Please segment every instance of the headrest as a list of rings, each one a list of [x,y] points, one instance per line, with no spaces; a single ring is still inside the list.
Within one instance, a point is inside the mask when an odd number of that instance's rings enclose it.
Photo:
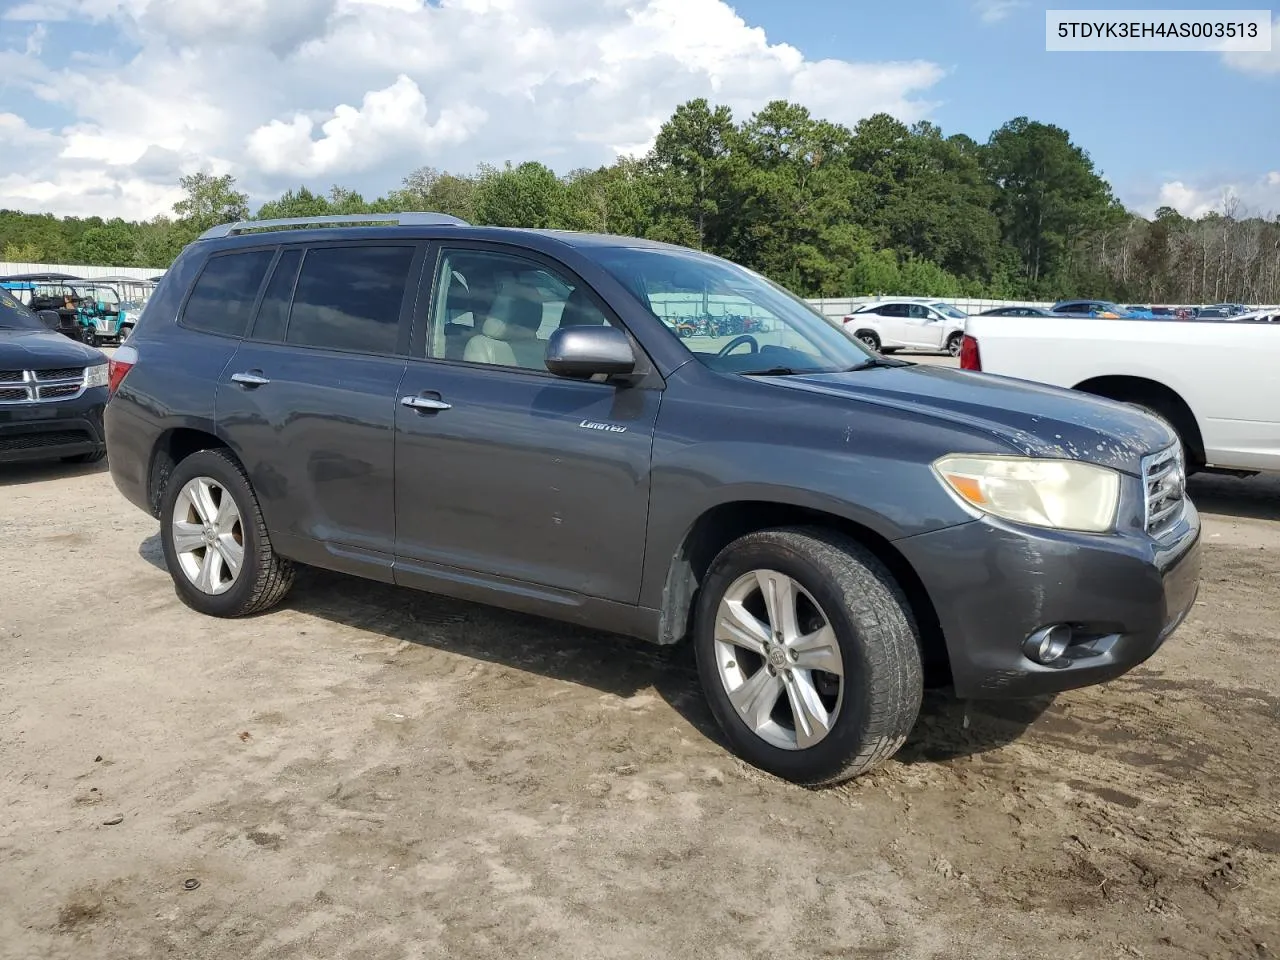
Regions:
[[[503,340],[528,339],[534,337],[542,322],[543,311],[541,302],[537,297],[536,292],[528,287],[506,287],[495,297],[482,329],[484,335],[494,339]]]

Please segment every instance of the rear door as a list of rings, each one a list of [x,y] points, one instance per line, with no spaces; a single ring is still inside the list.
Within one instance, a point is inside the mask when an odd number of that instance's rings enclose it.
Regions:
[[[406,366],[405,354],[425,245],[416,241],[372,240],[282,247],[276,258],[250,333],[224,371],[216,399],[219,426],[246,466],[278,548],[287,555],[390,580],[394,535],[394,427],[397,391]]]
[[[904,344],[913,347],[937,347],[940,342],[940,327],[934,318],[929,308],[922,304],[912,303],[899,306],[905,307],[905,316],[896,322],[900,323],[901,339]]]
[[[895,303],[887,303],[876,308],[875,313],[882,346],[901,346],[905,345],[907,309],[905,304]]]
[[[661,388],[564,379],[547,372],[544,362],[546,338],[562,324],[620,324],[616,317],[585,283],[555,261],[508,247],[459,243],[443,247],[435,257],[434,290],[396,405],[396,522],[397,582],[429,588],[468,571],[587,596],[634,604],[638,601],[647,521],[653,432],[661,397]],[[481,293],[475,328],[460,351],[449,331],[455,322],[454,296],[459,287]]]

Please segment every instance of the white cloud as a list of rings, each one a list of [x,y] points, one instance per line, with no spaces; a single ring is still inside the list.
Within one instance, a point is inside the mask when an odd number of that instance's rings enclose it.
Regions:
[[[1026,0],[975,0],[973,7],[983,21],[989,23],[995,23],[1006,19],[1019,8],[1026,5]]]
[[[65,18],[96,22],[94,50],[46,49],[47,63],[19,50],[0,51],[10,90],[24,91],[73,119],[42,152],[0,152],[0,203],[81,214],[115,199],[115,214],[141,217],[164,211],[170,201],[174,169],[229,171],[259,200],[307,177],[318,188],[337,181],[374,196],[398,185],[400,178],[421,164],[469,170],[477,163],[538,158],[560,170],[608,162],[619,152],[643,152],[677,104],[698,96],[731,106],[739,120],[775,97],[797,100],[825,118],[849,124],[880,110],[910,122],[927,116],[944,70],[930,62],[815,61],[747,23],[722,0],[126,0],[40,0],[9,8],[5,17],[38,21]]]
[[[1242,72],[1263,75],[1280,73],[1280,15],[1272,21],[1272,49],[1267,52],[1232,52],[1223,54],[1223,60],[1229,66]]]
[[[483,111],[472,107],[444,108],[434,124],[429,121],[427,103],[416,82],[403,74],[388,88],[366,93],[360,109],[342,104],[322,126],[323,136],[313,140],[314,122],[300,113],[287,123],[275,120],[255,130],[248,138],[247,154],[266,172],[306,176],[326,175],[336,170],[357,171],[374,166],[406,145],[428,152],[438,145],[462,142],[487,119]]]
[[[1222,182],[1189,183],[1184,180],[1169,181],[1162,184],[1155,199],[1140,206],[1141,212],[1149,217],[1158,207],[1169,206],[1188,217],[1197,218],[1213,211],[1221,213],[1233,206],[1237,216],[1260,215],[1270,217],[1280,213],[1280,171],[1272,171],[1254,180],[1237,180]]]

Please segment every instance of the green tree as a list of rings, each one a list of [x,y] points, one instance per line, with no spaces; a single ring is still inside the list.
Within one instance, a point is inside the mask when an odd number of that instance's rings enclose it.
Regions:
[[[304,185],[295,190],[291,189],[285,192],[279,199],[265,203],[258,211],[255,219],[273,219],[315,217],[327,215],[334,212],[329,201],[325,197],[317,195]]]
[[[474,179],[440,171],[432,167],[421,167],[403,180],[401,189],[392,193],[386,200],[398,211],[424,211],[442,213],[458,217],[469,222],[475,220],[474,199],[476,184]]]
[[[72,249],[71,256],[76,263],[96,264],[114,266],[130,266],[139,264],[139,239],[137,227],[118,218],[99,226],[90,227],[81,234]]]
[[[249,219],[248,197],[235,189],[235,178],[229,174],[216,177],[202,172],[180,178],[180,185],[187,195],[183,199],[174,204],[173,210],[185,225],[198,232],[219,224]]]
[[[564,186],[552,170],[537,162],[527,162],[513,168],[509,163],[504,169],[488,168],[482,170],[472,198],[476,222],[488,225],[549,229],[564,228],[567,224]]]
[[[994,205],[1005,241],[1021,254],[1026,277],[1034,284],[1067,266],[1073,245],[1086,231],[1105,227],[1124,213],[1116,206],[1108,184],[1095,172],[1093,162],[1084,150],[1072,143],[1066,130],[1020,117],[1007,123],[991,135],[985,155],[986,172],[996,189]]]
[[[702,249],[720,237],[719,222],[727,200],[726,177],[732,138],[736,132],[729,107],[719,106],[712,109],[705,99],[699,98],[678,106],[672,117],[662,126],[649,159],[659,180],[658,195],[664,208],[659,218],[668,221],[667,229],[674,229],[673,221],[683,219],[691,226],[693,244]],[[676,233],[688,232],[674,228]]]

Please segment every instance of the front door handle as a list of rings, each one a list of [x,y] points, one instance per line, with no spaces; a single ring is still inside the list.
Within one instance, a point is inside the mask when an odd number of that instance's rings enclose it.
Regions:
[[[452,405],[439,399],[423,396],[406,396],[401,398],[401,403],[405,406],[422,411],[441,411],[450,409]]]
[[[241,384],[248,387],[255,387],[268,384],[272,381],[256,372],[250,371],[248,372],[242,372],[233,374],[230,379],[234,382]]]

